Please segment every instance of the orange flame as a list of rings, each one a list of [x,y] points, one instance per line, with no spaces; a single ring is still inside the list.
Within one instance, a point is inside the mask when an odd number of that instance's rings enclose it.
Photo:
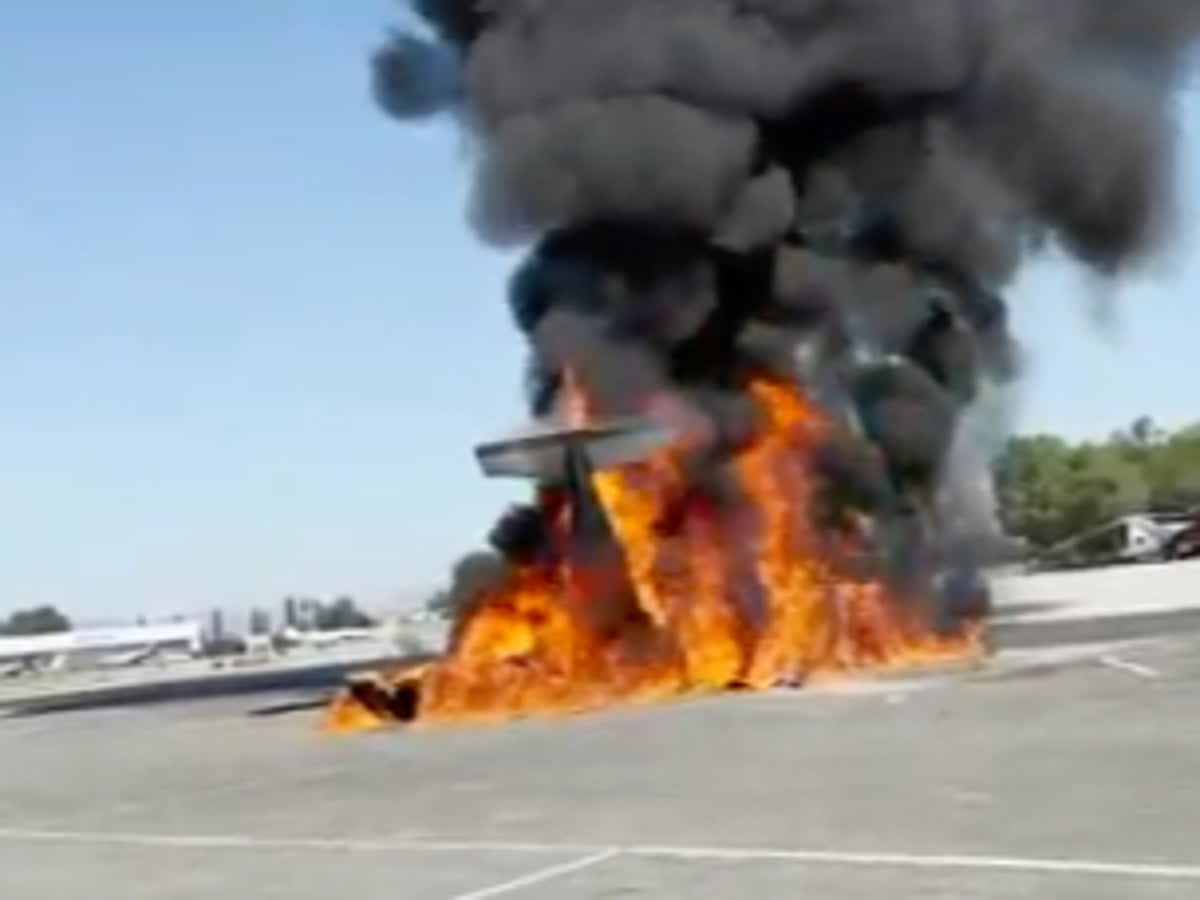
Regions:
[[[939,636],[924,618],[920,603],[898,601],[882,584],[857,582],[838,574],[833,546],[810,523],[811,481],[807,463],[827,424],[796,386],[760,377],[749,386],[764,423],[752,443],[737,455],[732,469],[749,504],[741,519],[716,512],[688,488],[682,447],[668,448],[638,463],[598,473],[593,483],[613,529],[620,554],[511,568],[502,586],[475,600],[456,629],[447,656],[431,666],[377,677],[367,688],[343,691],[328,711],[327,726],[342,732],[384,725],[398,718],[387,697],[401,687],[418,692],[420,722],[474,721],[581,711],[607,706],[740,687],[763,689],[851,671],[890,669],[973,656],[982,649],[981,630],[976,624],[951,637]],[[577,383],[568,379],[565,414],[572,425],[590,419],[586,396]],[[380,702],[364,701],[373,690]]]

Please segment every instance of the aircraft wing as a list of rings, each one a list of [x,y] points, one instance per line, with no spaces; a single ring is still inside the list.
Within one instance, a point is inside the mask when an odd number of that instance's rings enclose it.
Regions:
[[[475,452],[484,473],[491,477],[514,477],[550,480],[565,477],[568,449],[577,448],[583,451],[592,467],[599,469],[622,465],[644,458],[672,441],[673,436],[665,427],[646,420],[627,420],[579,427],[539,430],[512,438],[480,445]]]

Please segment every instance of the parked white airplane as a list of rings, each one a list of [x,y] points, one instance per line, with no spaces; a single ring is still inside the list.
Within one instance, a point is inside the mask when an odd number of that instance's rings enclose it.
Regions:
[[[77,654],[109,653],[101,658],[99,664],[103,667],[140,664],[165,648],[179,647],[194,655],[201,650],[201,628],[197,622],[183,622],[160,625],[102,629],[88,629],[33,636],[0,637],[0,664],[5,666],[0,673],[10,677],[32,671],[44,671],[63,667],[70,656]]]
[[[37,671],[36,660],[32,659],[19,660],[0,666],[0,679],[14,679]]]
[[[159,655],[159,648],[157,644],[150,644],[145,646],[127,651],[107,655],[98,660],[98,666],[105,669],[134,667],[149,661]]]
[[[379,627],[371,628],[345,629],[326,631],[302,630],[286,626],[280,633],[283,643],[289,646],[324,649],[349,642],[382,637],[384,633]]]
[[[55,672],[65,668],[66,658],[63,653],[48,657],[30,656],[12,661],[0,666],[0,680],[7,679],[13,679],[34,674]]]

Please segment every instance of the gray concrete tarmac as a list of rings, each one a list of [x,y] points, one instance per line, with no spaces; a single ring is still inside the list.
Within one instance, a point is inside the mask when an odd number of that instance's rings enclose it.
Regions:
[[[486,728],[331,739],[316,732],[313,711],[261,717],[251,697],[0,720],[0,875],[5,897],[72,900],[102,896],[149,898],[537,898],[866,898],[1194,898],[1200,895],[1200,639],[1178,636],[1139,644],[1009,652],[981,669],[840,684],[801,692],[730,696],[584,717]]]

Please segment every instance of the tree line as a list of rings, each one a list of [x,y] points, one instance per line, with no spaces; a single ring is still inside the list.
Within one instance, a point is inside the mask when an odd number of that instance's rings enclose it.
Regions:
[[[1105,440],[1073,443],[1051,434],[1013,437],[996,463],[995,474],[1001,517],[1008,534],[1025,539],[1035,549],[1047,549],[1080,533],[1132,513],[1185,513],[1200,508],[1200,423],[1171,432],[1159,428],[1148,418],[1143,418]]]

